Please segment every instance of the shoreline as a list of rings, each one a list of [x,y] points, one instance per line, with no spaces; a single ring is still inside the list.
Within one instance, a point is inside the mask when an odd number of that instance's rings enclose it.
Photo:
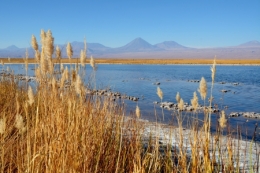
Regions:
[[[121,64],[128,65],[210,65],[213,63],[213,59],[128,59],[120,58],[122,59],[108,58],[95,58],[96,65],[97,64],[107,64],[112,65],[110,64],[123,65]],[[216,63],[218,66],[222,65],[229,66],[227,65],[234,66],[260,66],[260,58],[258,59],[216,59]],[[1,63],[4,64],[24,64],[24,59],[22,58],[0,58]],[[66,58],[62,59],[60,63],[65,64],[80,64],[80,60],[77,58],[73,58],[70,63],[70,61]],[[36,63],[34,58],[29,58],[28,60],[28,64],[34,64]],[[59,64],[59,62],[54,58],[53,57],[54,64]],[[85,62],[85,64],[89,64],[89,57]]]

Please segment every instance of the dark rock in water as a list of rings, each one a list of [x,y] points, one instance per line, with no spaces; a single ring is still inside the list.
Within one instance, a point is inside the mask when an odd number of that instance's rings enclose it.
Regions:
[[[219,82],[219,84],[226,84],[226,82]]]
[[[153,84],[155,85],[160,85],[160,82],[156,82],[156,83]]]
[[[233,83],[233,85],[239,85],[239,83]]]
[[[231,112],[229,116],[232,117],[239,117],[241,115],[237,112]]]
[[[225,89],[221,90],[221,92],[226,93],[232,90],[223,90]]]

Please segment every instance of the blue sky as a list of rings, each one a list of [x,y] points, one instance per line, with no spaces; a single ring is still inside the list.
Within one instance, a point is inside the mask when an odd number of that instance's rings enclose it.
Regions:
[[[126,44],[137,37],[141,37],[150,43],[154,44],[165,41],[175,41],[185,46],[196,47],[208,47],[231,46],[254,40],[260,41],[260,0],[175,0],[131,0],[112,0],[108,1],[102,0],[77,0],[73,1],[65,0],[45,0],[41,1],[31,0],[2,0],[0,3],[0,48],[4,48],[11,45],[15,45],[19,47],[29,47],[32,33],[39,39],[40,29],[51,30],[55,39],[55,43],[60,44],[75,41],[83,41],[85,35],[88,42],[98,42],[110,47],[118,47]]]

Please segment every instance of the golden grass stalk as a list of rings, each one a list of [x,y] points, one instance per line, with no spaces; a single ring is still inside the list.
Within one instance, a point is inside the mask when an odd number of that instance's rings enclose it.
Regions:
[[[3,118],[1,118],[0,121],[0,135],[3,134],[4,134],[6,127],[6,121],[5,117]]]
[[[33,35],[32,34],[31,44],[34,50],[37,51],[38,49],[38,44],[35,36]]]
[[[73,52],[71,44],[68,42],[67,47],[66,49],[68,58],[71,59],[73,55]]]
[[[26,56],[24,60],[25,62],[26,75],[27,75],[28,67],[28,49],[26,47]]]
[[[194,111],[196,111],[198,106],[198,98],[196,92],[193,93],[193,98],[191,100],[191,104],[194,109]]]
[[[202,100],[204,100],[205,101],[207,93],[207,85],[206,81],[204,77],[202,77],[200,83],[199,89],[198,92],[200,93]]]
[[[15,118],[15,126],[19,131],[23,131],[25,127],[24,121],[22,116],[19,114],[17,114]]]
[[[157,94],[158,96],[161,100],[162,102],[163,97],[163,93],[161,89],[159,88],[161,87],[157,87]]]
[[[216,68],[216,58],[215,56],[213,63],[212,68],[211,66],[212,78],[212,82],[213,84],[215,80]]]
[[[52,33],[49,29],[46,34],[45,41],[45,52],[47,56],[48,59],[52,59],[52,55],[54,50],[54,45],[53,47],[54,42],[54,38],[52,37]]]
[[[35,59],[37,63],[40,62],[41,54],[39,50],[38,50],[36,51],[35,52]]]
[[[59,46],[57,44],[56,49],[56,57],[59,62],[61,59],[61,51]]]
[[[86,55],[84,51],[82,50],[81,49],[80,56],[80,62],[82,67],[85,67]]]
[[[222,129],[226,127],[227,121],[226,117],[225,112],[223,109],[221,112],[221,116],[218,121],[219,121],[220,128],[222,128]]]
[[[90,64],[94,71],[96,70],[96,65],[95,60],[92,55],[90,59]]]
[[[77,75],[75,85],[75,89],[77,94],[81,95],[81,91],[82,83],[81,79],[79,75]]]
[[[33,91],[31,87],[32,86],[29,86],[28,91],[28,101],[29,105],[32,105],[34,102],[34,96]]]
[[[41,38],[42,49],[44,47],[45,43],[46,34],[44,30],[42,28],[40,36]]]
[[[184,106],[184,102],[182,98],[181,98],[179,103],[178,104],[178,108],[181,112],[183,110]]]
[[[141,115],[139,106],[137,104],[136,108],[135,113],[136,111],[136,117],[139,118],[140,118]]]
[[[176,100],[178,104],[179,103],[181,98],[179,92],[177,92],[176,96]]]

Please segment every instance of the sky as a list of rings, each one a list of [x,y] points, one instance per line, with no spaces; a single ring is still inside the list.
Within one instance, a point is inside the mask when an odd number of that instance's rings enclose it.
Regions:
[[[55,44],[64,44],[68,42],[79,41],[83,41],[85,36],[88,43],[100,43],[109,47],[119,47],[124,45],[136,38],[140,37],[152,44],[159,43],[165,41],[175,41],[181,45],[200,48],[207,47],[235,46],[253,40],[260,41],[260,0],[156,0],[73,0],[44,0],[40,1],[32,0],[0,0],[0,48],[5,48],[11,45],[15,45],[19,47],[30,47],[31,36],[35,35],[39,42],[40,29],[51,30],[55,39]]]

